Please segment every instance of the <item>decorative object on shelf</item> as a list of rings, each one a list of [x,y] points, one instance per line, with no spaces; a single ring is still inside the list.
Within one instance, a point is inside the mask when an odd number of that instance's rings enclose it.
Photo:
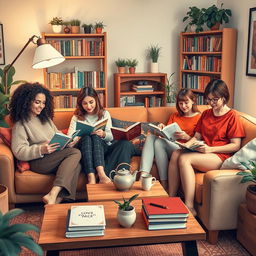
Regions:
[[[87,34],[91,34],[93,26],[93,24],[83,24],[82,26],[84,29],[84,33]]]
[[[125,73],[125,69],[127,65],[127,63],[126,59],[118,58],[115,62],[115,63],[118,68],[118,73]]]
[[[71,33],[74,34],[79,34],[80,32],[80,27],[81,21],[77,19],[73,19],[70,21],[71,29]]]
[[[237,175],[239,175],[243,176],[240,182],[241,183],[251,182],[255,183],[255,184],[248,185],[246,193],[246,201],[248,210],[255,215],[256,215],[256,165],[256,161],[254,161],[250,160],[249,163],[241,162],[241,163],[246,169],[251,171],[242,171],[237,173]]]
[[[175,105],[176,101],[176,98],[178,89],[176,84],[173,80],[173,75],[174,77],[175,72],[174,72],[170,74],[169,78],[167,78],[167,82],[165,86],[166,90],[166,104],[167,106],[171,106]]]
[[[7,213],[9,209],[8,194],[8,188],[4,185],[0,184],[0,212],[2,212],[2,214],[3,214]]]
[[[61,17],[53,17],[51,21],[48,23],[52,25],[52,29],[54,33],[61,33],[62,29],[63,21]]]
[[[249,76],[256,76],[256,8],[250,8],[249,13],[249,17],[248,36],[247,57],[246,71],[246,75]]]
[[[136,69],[136,67],[138,64],[138,60],[136,59],[127,59],[126,63],[127,63],[128,68],[129,66],[129,73],[134,74]]]
[[[232,15],[232,13],[230,9],[223,9],[223,3],[222,3],[220,8],[219,8],[215,5],[213,5],[206,9],[207,8],[202,8],[203,18],[203,20],[206,25],[206,26],[212,30],[219,30],[220,26],[220,24],[227,23],[229,22],[229,17],[233,16]]]
[[[63,22],[64,28],[63,29],[64,33],[69,34],[71,31],[70,25],[70,21],[65,21]]]
[[[136,194],[127,200],[123,198],[123,203],[120,202],[116,200],[113,201],[118,204],[118,209],[117,218],[120,225],[126,228],[129,228],[135,223],[136,219],[136,213],[135,208],[129,204],[139,196],[139,194]]]
[[[0,24],[0,65],[5,65],[5,59],[4,44],[4,39],[3,30],[3,26],[4,25]]]
[[[160,48],[157,44],[155,45],[151,45],[148,50],[148,56],[149,56],[151,60],[150,71],[152,73],[158,73],[159,71],[158,63],[158,59],[160,55],[161,47]]]
[[[105,26],[101,20],[100,22],[96,22],[94,26],[95,30],[95,31],[97,34],[101,34],[103,29],[106,25]]]
[[[32,251],[36,254],[42,256],[44,255],[42,248],[34,241],[33,237],[25,232],[32,230],[38,233],[41,231],[37,227],[31,224],[10,224],[11,220],[15,217],[19,215],[24,212],[22,209],[14,209],[7,212],[4,216],[0,211],[0,242],[1,240],[0,247],[0,255],[20,255],[23,246]]]
[[[190,10],[185,14],[188,15],[183,18],[183,22],[187,21],[188,20],[189,22],[184,29],[185,32],[190,28],[194,30],[193,32],[198,32],[203,31],[204,20],[203,19],[203,14],[202,10],[195,6],[191,7],[189,7]]]

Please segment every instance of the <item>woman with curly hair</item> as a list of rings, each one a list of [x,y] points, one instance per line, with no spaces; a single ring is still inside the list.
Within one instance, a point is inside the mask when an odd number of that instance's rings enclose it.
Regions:
[[[58,130],[52,121],[53,115],[53,99],[48,89],[47,89],[38,83],[25,83],[16,89],[11,99],[10,106],[10,116],[11,120],[14,124],[12,131],[12,150],[16,158],[23,161],[29,161],[31,170],[37,173],[44,174],[50,174],[54,173],[56,176],[50,192],[43,197],[43,201],[47,204],[51,204],[60,203],[64,198],[67,200],[74,200],[75,196],[78,177],[81,169],[80,162],[81,154],[79,150],[74,148],[66,148],[60,151],[56,151],[58,147],[58,143],[49,144],[49,142],[53,136]]]

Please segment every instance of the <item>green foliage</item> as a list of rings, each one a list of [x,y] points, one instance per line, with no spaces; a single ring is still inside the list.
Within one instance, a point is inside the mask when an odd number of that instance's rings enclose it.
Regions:
[[[166,91],[166,102],[169,103],[175,103],[176,101],[177,92],[177,88],[176,84],[173,80],[173,75],[174,77],[175,72],[174,72],[170,74],[169,78],[167,78],[167,84],[165,85]]]
[[[93,28],[93,24],[84,24],[86,23],[82,24],[82,27],[85,28]]]
[[[133,209],[133,208],[130,204],[132,201],[136,199],[139,195],[140,194],[136,194],[134,195],[130,198],[128,200],[124,199],[124,196],[123,199],[123,203],[120,202],[116,200],[113,201],[119,205],[119,209],[124,211],[128,211]]]
[[[63,25],[67,26],[71,25],[71,22],[69,21],[63,21]]]
[[[0,255],[7,256],[15,255],[19,255],[21,251],[22,247],[25,247],[32,251],[38,255],[44,255],[42,248],[35,242],[31,236],[25,233],[26,232],[32,230],[39,233],[39,229],[35,226],[30,224],[10,224],[11,219],[12,219],[24,211],[21,209],[13,209],[8,212],[4,215],[0,212]]]
[[[244,172],[246,171],[238,172],[237,175],[243,176],[240,182],[241,183],[251,182],[249,181],[256,183],[256,162],[251,160],[249,160],[249,163],[241,162],[241,164],[247,169],[245,170],[250,170],[250,172]]]
[[[183,18],[183,22],[187,21],[188,19],[189,23],[186,26],[184,30],[186,32],[189,26],[195,25],[196,26],[196,30],[194,31],[198,32],[203,31],[203,27],[202,26],[204,25],[203,14],[202,10],[195,6],[191,7],[189,7],[190,10],[185,14],[188,15]]]
[[[8,69],[9,65],[8,65],[1,69],[0,67],[0,126],[4,127],[8,127],[8,126],[4,120],[5,116],[9,114],[9,111],[7,107],[9,103],[10,95],[10,90],[12,85],[18,84],[26,82],[27,81],[21,80],[13,81],[13,77],[15,73],[16,72],[14,67],[12,66],[8,71],[6,75],[5,76],[5,71]]]
[[[77,19],[73,19],[70,21],[70,25],[73,26],[80,26],[81,22],[81,21]]]
[[[94,28],[102,28],[103,29],[106,25],[105,26],[101,20],[100,22],[96,22],[94,26]]]
[[[127,66],[130,67],[135,67],[139,64],[138,63],[137,59],[127,59],[126,62]]]
[[[161,47],[160,48],[157,44],[155,45],[151,45],[148,50],[149,52],[149,57],[151,58],[152,62],[157,63],[158,61],[158,59],[160,55]]]
[[[204,8],[202,9],[203,15],[203,20],[209,29],[210,28],[212,27],[217,23],[223,24],[224,22],[227,23],[229,22],[229,17],[233,16],[232,15],[232,13],[230,9],[224,9],[222,8],[223,4],[222,2],[220,10],[216,5],[213,5],[206,9]]]
[[[49,24],[54,25],[62,25],[63,23],[63,21],[61,17],[53,17],[51,21],[50,20]]]
[[[127,66],[127,62],[126,59],[118,58],[115,62],[116,66],[119,67],[123,67]]]

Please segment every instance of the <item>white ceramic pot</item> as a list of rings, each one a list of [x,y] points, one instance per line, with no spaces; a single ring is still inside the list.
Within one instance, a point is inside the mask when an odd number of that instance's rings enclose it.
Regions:
[[[134,206],[132,210],[126,211],[118,209],[117,218],[120,225],[126,228],[129,228],[135,223],[136,219],[136,214]]]
[[[52,29],[54,33],[61,33],[62,29],[62,25],[52,25]]]
[[[150,68],[150,72],[153,73],[158,73],[159,71],[159,66],[157,62],[151,62]]]

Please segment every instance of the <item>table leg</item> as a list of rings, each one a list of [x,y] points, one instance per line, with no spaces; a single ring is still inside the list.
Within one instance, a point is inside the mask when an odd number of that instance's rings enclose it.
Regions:
[[[46,254],[46,256],[58,256],[59,255],[59,251],[51,250],[52,251],[47,251]]]
[[[182,246],[183,256],[198,256],[197,244],[196,241],[184,241],[183,243],[182,241]]]

